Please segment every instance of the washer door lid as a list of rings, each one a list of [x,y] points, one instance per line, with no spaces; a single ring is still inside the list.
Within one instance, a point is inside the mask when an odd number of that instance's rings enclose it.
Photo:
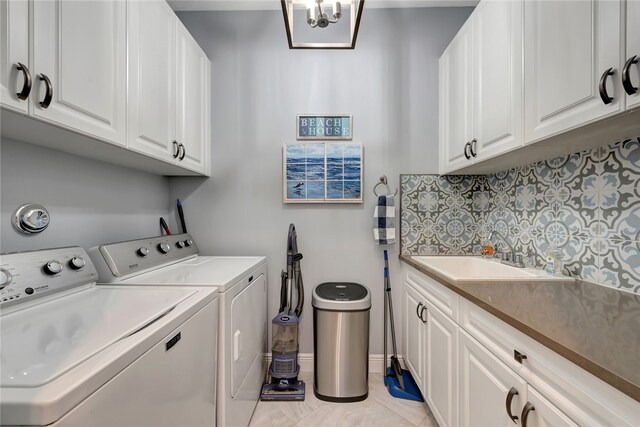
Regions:
[[[186,289],[162,289],[154,290],[117,288],[92,288],[3,316],[2,320],[0,359],[2,363],[0,386],[10,388],[35,388],[47,384],[116,342],[132,335],[168,312],[197,291]]]

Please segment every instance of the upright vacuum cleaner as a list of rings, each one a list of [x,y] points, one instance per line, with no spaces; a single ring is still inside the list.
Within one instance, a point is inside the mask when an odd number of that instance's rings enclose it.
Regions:
[[[262,388],[260,399],[264,401],[303,401],[305,397],[305,383],[298,379],[299,372],[298,355],[298,328],[303,309],[304,299],[304,291],[300,265],[300,261],[303,257],[297,248],[297,236],[294,224],[290,224],[288,233],[287,246],[287,269],[282,271],[279,314],[272,319],[272,359],[265,383]],[[293,307],[294,289],[297,296],[297,304]]]
[[[387,367],[387,319],[389,317],[392,339],[393,354],[390,359],[390,366],[385,369],[384,382],[389,392],[393,397],[423,402],[424,400],[421,393],[414,379],[409,371],[402,369],[397,355],[397,351],[391,289],[387,250],[384,250],[384,263],[385,261],[384,273],[384,366]]]

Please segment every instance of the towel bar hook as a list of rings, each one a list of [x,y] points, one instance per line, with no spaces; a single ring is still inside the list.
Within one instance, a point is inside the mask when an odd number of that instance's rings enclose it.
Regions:
[[[375,196],[379,197],[381,195],[377,194],[376,190],[378,186],[383,185],[388,187],[388,180],[386,175],[382,175],[380,178],[378,183],[374,186],[373,191]],[[392,195],[395,196],[398,194],[398,190],[396,187],[395,193]]]

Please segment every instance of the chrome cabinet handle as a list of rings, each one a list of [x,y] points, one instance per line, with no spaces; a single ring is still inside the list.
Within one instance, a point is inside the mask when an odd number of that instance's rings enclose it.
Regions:
[[[183,144],[181,143],[179,144],[182,151],[182,153],[179,158],[179,159],[181,162],[184,158],[186,154],[186,150]]]
[[[17,93],[18,99],[22,100],[26,100],[31,92],[32,86],[32,79],[31,74],[27,66],[19,62],[18,61],[17,69],[22,71],[24,80],[23,85],[21,92]]]
[[[419,302],[416,308],[416,313],[417,317],[421,319],[422,321],[421,315],[421,311],[420,311],[423,304],[422,302]]]
[[[634,86],[631,82],[630,73],[630,69],[632,65],[638,63],[638,59],[636,55],[628,59],[623,68],[622,73],[622,81],[623,87],[627,94],[632,95],[637,92],[638,88]]]
[[[175,140],[172,141],[174,150],[173,157],[174,159],[178,157],[180,152],[180,147],[179,143]]]
[[[522,427],[526,427],[527,423],[528,417],[531,411],[535,410],[535,407],[529,402],[527,402],[523,409],[521,416],[522,423]]]
[[[514,397],[515,396],[519,394],[517,390],[513,387],[512,386],[508,393],[506,399],[506,410],[507,414],[514,423],[517,424],[518,416],[514,416],[511,411],[512,401]]]
[[[468,150],[470,147],[470,142],[467,142],[463,151],[465,157],[468,161],[470,159],[470,155],[468,154]]]
[[[39,103],[42,108],[46,109],[49,107],[52,100],[53,93],[53,89],[52,84],[50,80],[46,75],[41,73],[39,77],[39,80],[44,81],[44,82],[46,86],[46,91],[44,99]]]
[[[426,305],[423,305],[422,309],[421,309],[419,317],[423,323],[423,324],[427,323],[427,319],[423,318],[423,314],[427,309]]]
[[[606,85],[607,80],[608,76],[611,76],[615,74],[614,68],[608,68],[602,75],[599,84],[599,92],[601,99],[605,105],[610,104],[614,98],[609,96],[607,92]]]
[[[469,142],[469,151],[472,157],[476,157],[477,155],[477,153],[475,149],[477,143],[477,139],[475,137],[473,140]]]

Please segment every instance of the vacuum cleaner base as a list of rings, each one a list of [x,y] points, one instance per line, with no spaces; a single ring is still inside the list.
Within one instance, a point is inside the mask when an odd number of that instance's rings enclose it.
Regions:
[[[290,383],[285,380],[277,384],[271,383],[267,383],[263,384],[260,397],[260,401],[305,401],[305,383],[300,380],[294,381]]]
[[[409,371],[402,369],[402,374],[404,385],[404,390],[400,388],[400,386],[392,368],[387,368],[386,375],[384,379],[384,382],[391,396],[403,399],[423,402],[424,400],[420,391],[414,379]]]

